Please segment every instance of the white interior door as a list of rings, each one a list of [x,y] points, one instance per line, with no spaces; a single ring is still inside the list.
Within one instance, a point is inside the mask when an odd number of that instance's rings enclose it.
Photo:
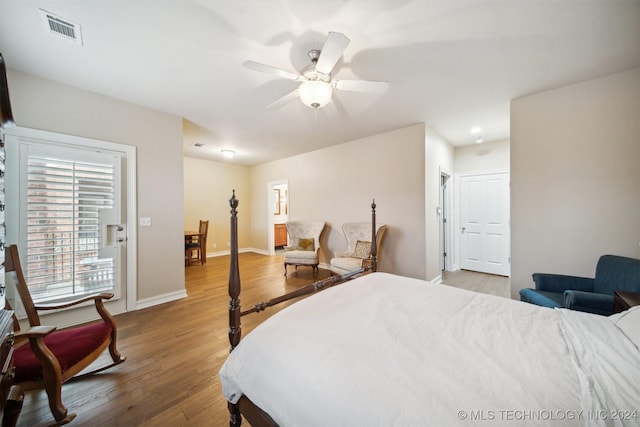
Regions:
[[[481,272],[506,276],[510,276],[510,255],[509,172],[460,176],[460,222],[461,268]]]

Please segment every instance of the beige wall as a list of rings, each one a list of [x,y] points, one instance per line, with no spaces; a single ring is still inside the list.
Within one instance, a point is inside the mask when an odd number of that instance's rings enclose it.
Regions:
[[[630,71],[517,99],[511,102],[511,185],[512,239],[512,294],[516,296],[519,289],[532,286],[531,273],[539,271],[588,276],[592,278],[599,255],[608,253],[640,258],[640,68]]]
[[[377,222],[388,224],[381,253],[380,270],[425,279],[425,232],[424,213],[425,205],[424,174],[425,126],[420,124],[253,167],[251,171],[251,195],[237,194],[241,201],[250,200],[238,214],[251,217],[252,246],[266,251],[269,222],[267,216],[267,191],[269,181],[288,180],[290,200],[290,220],[322,220],[328,223],[323,235],[320,262],[328,264],[334,250],[342,250],[347,247],[341,228],[344,222],[370,221],[370,202],[374,197],[377,205]]]
[[[163,296],[184,292],[183,243],[183,207],[182,119],[177,117],[86,91],[59,84],[22,73],[9,70],[8,81],[14,116],[17,125],[32,128],[137,146],[137,208],[139,216],[152,218],[152,227],[138,227],[138,300],[152,300]]]
[[[425,142],[426,146],[425,159],[426,168],[424,177],[426,193],[426,209],[425,213],[426,243],[426,279],[430,281],[438,281],[441,277],[442,265],[440,264],[441,244],[441,235],[440,217],[437,210],[441,202],[441,172],[453,174],[454,148],[449,144],[434,130],[427,128]]]
[[[505,170],[510,168],[510,142],[508,139],[500,140],[464,146],[455,148],[454,169],[455,173],[479,171],[492,170]]]
[[[227,243],[230,239],[230,208],[228,200],[232,197],[232,190],[236,190],[237,194],[247,196],[251,194],[250,183],[250,167],[241,166],[225,163],[185,157],[184,162],[184,230],[197,230],[200,219],[209,220],[209,228],[207,242],[207,255],[213,255],[230,252]],[[251,239],[250,218],[246,216],[239,216],[238,221],[239,248],[246,248],[250,246]],[[238,207],[244,209],[246,201]]]

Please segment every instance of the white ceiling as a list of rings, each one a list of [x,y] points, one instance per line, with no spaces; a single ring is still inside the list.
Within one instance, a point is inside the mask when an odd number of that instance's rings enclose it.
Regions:
[[[426,123],[455,146],[474,143],[471,126],[482,126],[485,141],[509,138],[509,101],[520,96],[626,70],[640,66],[640,0],[316,0],[0,0],[0,48],[9,68],[166,112],[185,118],[184,154],[223,161],[220,150],[227,147],[237,152],[234,163],[252,165],[297,154],[422,122]],[[307,51],[321,48],[328,31],[342,32],[352,40],[333,73],[336,78],[388,81],[390,89],[382,95],[334,91],[334,102],[317,111],[304,106],[297,100],[274,112],[263,108],[294,89],[298,83],[243,68],[242,63],[248,59],[296,72],[308,64]],[[81,25],[84,44],[80,46],[45,32],[39,8]],[[201,149],[191,147],[195,141],[205,144]]]

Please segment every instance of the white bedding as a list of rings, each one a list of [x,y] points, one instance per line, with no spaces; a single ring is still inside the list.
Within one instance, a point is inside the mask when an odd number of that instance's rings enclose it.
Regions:
[[[384,273],[373,273],[330,289],[296,303],[275,314],[244,338],[222,367],[220,376],[225,397],[235,403],[243,393],[282,426],[426,426],[518,424],[523,425],[640,425],[640,351],[609,318],[574,311],[549,309],[511,300]]]

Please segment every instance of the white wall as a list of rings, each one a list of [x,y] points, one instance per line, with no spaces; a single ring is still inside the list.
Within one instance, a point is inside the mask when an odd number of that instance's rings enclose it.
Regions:
[[[182,119],[178,117],[35,77],[30,75],[8,70],[8,82],[15,122],[19,126],[137,146],[137,207],[139,216],[151,217],[153,227],[138,227],[138,301],[160,298],[164,295],[184,293],[183,232],[183,208]]]
[[[320,263],[328,264],[335,250],[342,250],[347,247],[341,228],[344,222],[370,222],[370,205],[373,197],[377,205],[377,222],[388,224],[381,252],[380,270],[422,279],[426,278],[425,255],[425,199],[424,176],[425,125],[420,124],[253,167],[251,171],[251,195],[238,194],[240,201],[239,216],[250,215],[253,247],[266,250],[269,221],[267,217],[267,200],[268,181],[289,180],[289,214],[291,220],[322,220],[328,222],[321,241]],[[251,200],[243,204],[242,200]]]
[[[515,297],[519,289],[532,286],[531,274],[535,272],[549,272],[593,277],[597,260],[600,255],[608,253],[640,258],[640,68],[629,71],[517,99],[511,102],[511,186],[512,240],[512,293]]]
[[[455,148],[454,156],[454,169],[455,173],[491,170],[505,170],[510,168],[510,143],[509,139],[480,143]]]

